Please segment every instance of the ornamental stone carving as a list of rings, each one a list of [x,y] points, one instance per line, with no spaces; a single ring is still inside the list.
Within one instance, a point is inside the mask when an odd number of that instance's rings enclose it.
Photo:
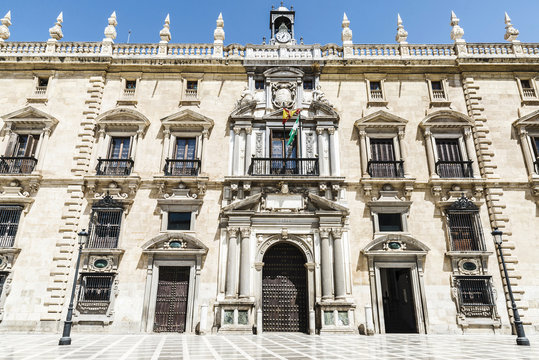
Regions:
[[[458,19],[456,15],[452,10],[451,15],[450,25],[452,26],[451,34],[450,32],[451,39],[455,41],[456,42],[464,41],[462,38],[464,34],[464,30],[459,26],[459,17]]]
[[[296,91],[297,85],[294,83],[277,82],[279,83],[271,83],[272,97],[272,104],[277,108],[290,108],[294,106],[296,98]]]
[[[404,28],[402,20],[400,16],[400,14],[398,14],[397,31],[396,37],[395,39],[398,43],[403,44],[407,44],[407,39],[408,33]]]
[[[108,25],[105,29],[104,32],[105,38],[104,40],[111,42],[115,39],[116,39],[117,34],[116,29],[117,23],[115,10],[108,19]]]
[[[170,18],[169,14],[167,14],[163,27],[159,34],[160,35],[161,43],[166,43],[170,42],[171,38],[170,27]]]
[[[2,25],[0,25],[0,42],[3,42],[9,38],[10,34],[10,32],[8,28],[11,24],[11,13],[9,10],[5,15],[0,21]]]
[[[511,42],[516,41],[519,34],[519,31],[512,25],[511,20],[506,11],[505,13],[505,21],[506,27],[505,25],[506,32],[504,36],[504,39]]]

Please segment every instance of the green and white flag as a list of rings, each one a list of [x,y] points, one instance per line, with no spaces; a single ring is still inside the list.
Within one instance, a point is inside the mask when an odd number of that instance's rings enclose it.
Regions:
[[[289,139],[287,143],[287,146],[289,146],[292,144],[295,137],[297,133],[297,130],[299,126],[299,122],[300,116],[298,112],[298,116],[289,134]]]

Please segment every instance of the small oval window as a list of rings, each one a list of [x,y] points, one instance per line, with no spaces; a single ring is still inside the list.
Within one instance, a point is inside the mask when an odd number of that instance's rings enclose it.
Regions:
[[[471,271],[475,270],[477,269],[477,265],[473,262],[471,262],[467,261],[469,262],[464,262],[462,266],[464,270]]]
[[[170,241],[169,243],[169,247],[172,248],[180,248],[182,247],[182,243],[179,241]]]
[[[108,261],[104,259],[99,259],[95,261],[94,264],[95,267],[100,269],[104,268],[108,265]]]
[[[394,250],[399,249],[401,248],[401,244],[398,242],[389,242],[388,245],[389,248]]]

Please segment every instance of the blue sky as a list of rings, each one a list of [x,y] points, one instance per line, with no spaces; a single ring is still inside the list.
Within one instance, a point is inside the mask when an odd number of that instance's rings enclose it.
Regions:
[[[149,43],[159,42],[159,33],[166,15],[170,12],[172,42],[187,43],[203,43],[212,42],[216,18],[221,11],[225,22],[225,44],[236,43],[261,43],[263,36],[269,37],[269,11],[272,5],[279,6],[280,1],[258,0],[202,0],[196,1],[178,0],[174,1],[154,0],[150,1],[120,0],[2,0],[0,4],[0,17],[8,11],[12,11],[11,41],[47,41],[49,30],[61,10],[64,14],[63,32],[65,41],[101,41],[108,17],[115,9],[118,21],[116,42],[127,42],[128,31],[131,30],[130,42]],[[469,42],[503,42],[504,28],[504,11],[508,12],[514,25],[520,32],[519,40],[523,42],[539,42],[539,23],[536,18],[539,11],[539,0],[520,0],[510,2],[506,0],[454,0],[450,1],[424,0],[347,0],[303,0],[290,2],[285,1],[284,6],[293,5],[296,12],[296,38],[303,36],[305,43],[340,43],[342,15],[346,12],[351,23],[354,43],[394,43],[397,13],[401,14],[405,28],[409,32],[408,43],[451,43],[449,21],[451,9],[455,11],[465,32],[464,38]]]

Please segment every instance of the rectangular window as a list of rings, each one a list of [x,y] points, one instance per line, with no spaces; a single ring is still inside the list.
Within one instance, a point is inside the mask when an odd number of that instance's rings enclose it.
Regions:
[[[109,159],[128,159],[130,154],[130,145],[131,137],[112,137],[109,152]]]
[[[39,139],[39,135],[34,135],[28,134],[30,135],[18,135],[16,143],[11,156],[18,157],[34,157]]]
[[[313,80],[304,80],[303,84],[303,88],[306,90],[312,90],[314,88],[313,84]]]
[[[284,132],[281,130],[271,130],[271,158],[297,158],[297,140],[298,136],[296,135],[291,145],[287,147],[287,143],[289,139],[289,130]]]
[[[42,88],[46,88],[48,86],[49,78],[47,77],[39,77],[38,80],[38,87]]]
[[[125,83],[125,89],[134,89],[132,90],[136,89],[136,80],[126,80]]]
[[[4,205],[0,205],[0,247],[13,247],[15,238],[17,231],[21,213],[22,211],[22,206]]]
[[[397,232],[402,231],[402,214],[398,213],[378,213],[379,230],[382,232]]]
[[[116,248],[120,234],[121,222],[123,211],[122,209],[94,209],[91,218],[89,242],[88,240],[87,248]]]
[[[196,157],[196,138],[176,138],[175,155],[174,159],[183,160],[194,160]]]
[[[114,275],[108,274],[85,274],[81,276],[81,285],[79,299],[80,302],[109,302],[111,293],[112,284]]]
[[[198,87],[198,81],[187,81],[187,89],[190,90],[194,90],[196,91]]]
[[[447,213],[449,226],[451,242],[451,251],[484,251],[485,249],[479,216],[478,212],[466,212],[452,211]]]
[[[537,137],[532,137],[532,143],[534,150],[534,156],[535,154],[536,159],[539,158],[539,136],[535,136]]]
[[[433,101],[445,100],[445,94],[442,81],[431,81],[432,98],[432,102]]]
[[[391,138],[369,138],[370,143],[371,157],[368,163],[368,171],[371,177],[384,177],[395,178],[404,176],[401,161],[397,161],[396,158],[393,139]]]
[[[459,139],[451,138],[447,139],[441,138],[436,138],[435,140],[438,159],[436,166],[437,174],[443,178],[452,178],[473,177],[471,161],[464,160],[464,158],[460,148]]]
[[[456,280],[457,286],[459,293],[459,298],[461,306],[461,310],[466,316],[477,317],[491,317],[494,305],[491,285],[490,282],[490,277],[469,277],[457,277]]]
[[[263,80],[255,80],[255,89],[258,90],[263,90],[265,87],[265,81]]]
[[[192,212],[168,212],[168,219],[167,230],[191,230],[191,220]]]

